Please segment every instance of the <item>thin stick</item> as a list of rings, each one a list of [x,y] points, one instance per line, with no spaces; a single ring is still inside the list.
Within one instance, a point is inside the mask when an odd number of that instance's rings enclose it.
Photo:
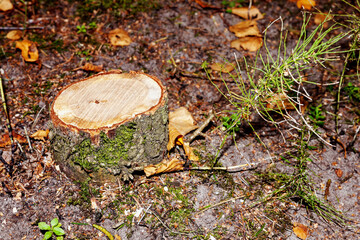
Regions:
[[[191,142],[197,137],[210,122],[214,117],[215,116],[213,112],[213,109],[212,111],[211,109],[210,114],[208,117],[200,127],[195,131],[194,132],[189,138],[188,141]]]
[[[19,30],[20,30],[24,31],[22,30],[38,29],[44,29],[44,27],[32,26],[34,27],[0,27],[0,30],[3,31]]]
[[[188,170],[224,170],[230,172],[235,172],[249,169],[251,167],[258,165],[260,163],[252,163],[248,164],[243,164],[234,166],[224,167],[193,167]],[[245,167],[249,167],[249,168],[245,168]]]
[[[241,196],[236,197],[222,201],[213,205],[210,205],[212,206],[202,208],[198,213],[204,212],[205,211],[211,208],[213,208],[220,205],[224,204],[230,201],[233,201],[237,199],[245,197],[245,195],[241,195]]]

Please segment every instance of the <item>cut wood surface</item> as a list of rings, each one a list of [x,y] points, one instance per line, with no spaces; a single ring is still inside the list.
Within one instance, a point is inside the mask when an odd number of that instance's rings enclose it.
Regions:
[[[53,156],[65,173],[78,180],[84,180],[90,177],[100,182],[113,181],[113,176],[121,175],[125,179],[131,178],[132,171],[142,170],[145,165],[159,163],[165,153],[168,136],[168,122],[167,97],[165,89],[160,80],[155,77],[142,73],[133,72],[127,73],[122,73],[117,70],[105,73],[101,73],[72,84],[62,89],[55,99],[51,109],[51,132],[50,136]]]

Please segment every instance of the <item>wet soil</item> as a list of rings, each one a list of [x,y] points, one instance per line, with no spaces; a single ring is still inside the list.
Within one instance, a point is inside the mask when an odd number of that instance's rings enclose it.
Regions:
[[[250,163],[257,163],[256,167],[236,172],[183,171],[147,178],[140,172],[131,183],[119,181],[111,185],[99,186],[88,186],[75,183],[64,175],[53,161],[49,149],[49,141],[31,140],[32,148],[26,143],[17,148],[14,156],[14,170],[11,176],[4,165],[0,164],[0,239],[42,239],[43,234],[36,225],[41,221],[48,222],[57,217],[66,233],[65,239],[107,239],[104,233],[90,226],[95,223],[124,239],[298,239],[293,231],[293,223],[301,223],[308,227],[308,239],[359,239],[360,195],[359,142],[356,138],[359,117],[356,113],[358,105],[352,104],[348,97],[342,97],[339,111],[334,113],[336,83],[333,90],[325,87],[308,87],[315,105],[322,104],[327,112],[325,125],[317,130],[329,143],[331,136],[338,136],[341,143],[350,146],[345,157],[344,148],[339,144],[334,148],[322,143],[315,137],[309,141],[318,148],[309,151],[312,161],[307,164],[308,172],[318,197],[342,213],[348,221],[344,226],[330,222],[294,198],[283,201],[277,199],[264,203],[260,200],[277,188],[275,184],[258,176],[272,168],[292,175],[292,169],[277,158],[280,153],[294,150],[293,141],[284,141],[279,131],[260,119],[255,119],[254,124],[262,140],[269,147],[265,149],[245,124],[234,139],[229,138],[220,152],[219,162],[224,166],[235,166]],[[25,35],[30,39],[39,43],[40,59],[37,63],[24,62],[19,51],[15,49],[15,43],[5,38],[7,31],[0,31],[1,55],[1,72],[7,100],[7,105],[14,131],[24,136],[40,129],[47,129],[50,105],[58,92],[65,86],[88,76],[93,73],[78,68],[88,62],[100,66],[105,70],[141,71],[156,76],[163,81],[168,90],[170,111],[182,106],[188,108],[198,124],[204,122],[212,109],[219,116],[206,128],[205,137],[196,139],[192,144],[201,156],[200,165],[208,165],[217,153],[224,136],[221,126],[220,117],[233,108],[208,79],[200,65],[204,62],[234,62],[236,56],[241,66],[245,66],[242,57],[250,61],[255,59],[256,54],[231,48],[229,43],[237,38],[227,28],[242,19],[226,12],[220,1],[208,1],[214,8],[203,8],[194,1],[160,1],[160,8],[131,15],[124,11],[122,16],[114,17],[109,9],[96,17],[97,28],[80,34],[77,27],[84,23],[75,15],[80,3],[59,1],[57,6],[31,3],[28,7],[28,23],[41,29],[26,30]],[[266,42],[272,55],[276,56],[280,32],[282,28],[288,31],[288,50],[295,46],[303,18],[303,13],[292,1],[268,1],[255,4],[264,15],[264,19],[258,21],[261,32],[273,22],[267,30]],[[127,31],[134,42],[125,47],[113,47],[108,43],[107,32],[119,27]],[[24,5],[18,4],[13,12],[0,13],[0,19],[3,27],[22,26]],[[317,82],[339,82],[339,75],[328,73],[325,69],[315,68],[308,72],[309,80]],[[328,12],[345,13],[351,10],[346,4],[335,1],[318,1],[318,9]],[[12,156],[10,146],[2,148],[2,156],[7,163],[11,163]],[[5,113],[2,108],[0,129],[2,136],[7,133]],[[341,60],[333,65],[335,71],[340,72],[343,66]],[[223,89],[220,76],[215,73],[216,83]],[[229,87],[236,91],[236,85],[228,78]],[[347,69],[349,77],[356,70],[354,66]],[[313,30],[317,26],[311,21],[307,31]],[[344,39],[339,47],[346,48],[349,42]],[[349,78],[355,85],[360,84],[355,78]],[[334,118],[339,115],[338,131]],[[182,151],[173,154],[183,158]],[[284,125],[282,130],[286,131],[289,127]]]

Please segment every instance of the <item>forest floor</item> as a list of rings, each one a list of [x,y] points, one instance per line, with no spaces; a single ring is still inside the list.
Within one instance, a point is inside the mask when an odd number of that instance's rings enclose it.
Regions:
[[[14,10],[0,13],[0,72],[12,128],[19,135],[26,136],[48,128],[50,106],[60,89],[97,72],[83,66],[88,62],[104,71],[119,69],[123,71],[141,71],[159,78],[167,88],[169,112],[184,106],[190,111],[198,125],[202,124],[213,110],[216,116],[203,132],[205,136],[195,139],[191,144],[201,158],[193,165],[199,166],[226,166],[248,166],[236,171],[201,171],[193,170],[162,174],[148,178],[141,172],[130,182],[120,181],[99,187],[75,183],[61,172],[50,153],[50,140],[30,139],[31,149],[27,140],[14,136],[22,143],[13,154],[6,138],[8,131],[4,109],[1,108],[0,132],[3,163],[0,163],[0,239],[42,239],[45,233],[39,230],[38,223],[58,218],[66,234],[64,239],[107,239],[105,233],[91,226],[95,223],[121,239],[300,239],[359,239],[360,199],[360,144],[358,140],[360,113],[360,82],[357,74],[358,66],[345,52],[336,54],[337,61],[318,64],[309,62],[309,68],[301,71],[308,81],[297,86],[307,98],[299,115],[294,109],[282,109],[287,115],[270,113],[273,121],[266,121],[253,111],[239,122],[230,119],[242,108],[230,103],[219,91],[241,94],[239,84],[227,73],[222,74],[210,69],[212,82],[203,69],[204,64],[232,62],[244,77],[246,88],[251,93],[246,73],[254,73],[255,68],[245,68],[257,59],[257,52],[231,48],[230,43],[237,38],[228,28],[244,19],[225,11],[231,2],[241,2],[242,6],[249,6],[247,1],[205,1],[209,6],[200,6],[204,1],[137,1],[138,5],[122,9],[114,3],[107,6],[96,5],[96,1],[45,1],[14,1]],[[359,6],[351,6],[342,1],[317,1],[316,8],[306,11],[298,8],[295,2],[266,0],[253,3],[265,17],[257,21],[262,37],[266,29],[266,38],[259,54],[277,59],[279,42],[287,32],[286,50],[289,55],[298,43],[304,19],[310,19],[304,31],[309,35],[316,29],[315,12],[331,12],[335,17],[323,29],[328,29],[337,22],[343,24],[329,33],[323,41],[351,30],[351,14],[359,14]],[[40,54],[35,62],[25,61],[15,42],[6,37],[12,26],[21,30],[21,39],[27,39],[35,43]],[[107,33],[116,28],[125,29],[132,41],[129,46],[115,47],[110,44]],[[351,33],[335,43],[339,50],[348,51],[355,37]],[[273,122],[284,120],[284,116],[292,116],[295,125],[289,125],[287,120],[277,125]],[[170,154],[185,158],[179,151]],[[259,72],[257,81],[265,77]]]

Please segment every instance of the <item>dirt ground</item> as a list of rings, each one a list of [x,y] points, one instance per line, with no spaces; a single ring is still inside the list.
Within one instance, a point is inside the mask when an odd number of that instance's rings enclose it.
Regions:
[[[303,224],[308,230],[306,239],[359,239],[360,199],[359,153],[360,145],[357,139],[359,120],[359,103],[352,103],[343,90],[339,111],[335,112],[337,84],[331,89],[322,85],[323,81],[334,83],[339,81],[339,75],[332,72],[341,73],[345,57],[344,53],[333,66],[332,70],[316,68],[308,70],[309,80],[322,84],[308,89],[315,106],[321,103],[326,114],[325,124],[317,130],[328,143],[337,134],[339,142],[335,148],[328,146],[315,137],[309,141],[317,149],[308,151],[311,161],[307,163],[307,173],[314,187],[317,197],[343,214],[344,224],[331,222],[294,196],[285,200],[275,197],[266,202],[262,201],[280,186],[260,174],[273,169],[290,174],[294,171],[279,158],[279,153],[294,150],[294,143],[284,140],[278,130],[260,119],[254,119],[254,125],[267,149],[259,142],[246,124],[242,125],[234,140],[228,137],[219,155],[221,166],[234,166],[250,163],[257,163],[255,167],[236,172],[214,171],[187,171],[164,174],[148,178],[141,172],[130,182],[118,182],[100,187],[80,185],[65,176],[54,162],[49,150],[50,140],[31,140],[32,150],[26,141],[16,149],[12,176],[4,163],[0,163],[0,239],[42,239],[43,235],[36,224],[58,218],[66,234],[64,239],[108,239],[103,232],[90,225],[97,224],[123,239],[299,239],[294,232],[294,225]],[[235,62],[235,55],[243,67],[243,55],[249,60],[255,60],[256,53],[231,48],[229,43],[237,37],[227,29],[241,20],[238,16],[225,12],[226,7],[219,1],[206,1],[211,7],[202,7],[195,1],[158,1],[159,5],[143,12],[120,11],[115,17],[110,6],[107,11],[94,10],[91,14],[97,17],[85,20],[79,17],[80,2],[62,0],[53,5],[46,2],[27,1],[27,7],[20,1],[15,1],[15,9],[9,12],[0,12],[1,76],[7,101],[7,106],[13,130],[23,136],[48,128],[50,106],[56,94],[64,87],[94,73],[80,68],[86,63],[102,66],[103,70],[120,69],[124,71],[141,71],[155,76],[162,80],[168,91],[170,112],[183,106],[191,112],[199,126],[213,109],[217,116],[204,131],[205,137],[197,138],[191,145],[196,148],[201,157],[199,165],[211,165],[224,136],[221,126],[221,116],[233,108],[212,84],[201,67],[202,62]],[[281,27],[288,32],[288,52],[296,45],[304,15],[294,2],[265,0],[253,2],[265,16],[258,23],[260,30],[264,30],[273,22],[267,30],[266,42],[272,55],[276,56]],[[30,28],[23,32],[27,38],[37,43],[39,51],[39,61],[32,63],[24,61],[14,42],[4,37],[10,31],[4,27],[23,27],[25,22]],[[123,28],[133,40],[128,47],[112,47],[107,37],[108,32],[116,28]],[[340,14],[352,13],[353,9],[341,1],[317,1],[318,10]],[[349,81],[359,88],[359,79],[355,77],[356,65],[347,65],[344,87]],[[0,133],[3,137],[7,132],[5,112],[1,107]],[[3,160],[11,164],[11,149],[8,145],[1,148]],[[343,49],[348,49],[350,38],[341,40],[339,46]],[[317,26],[311,18],[308,28],[309,33]],[[219,75],[215,74],[215,81],[223,89]],[[81,33],[79,28],[84,23],[88,30]],[[96,22],[98,27],[91,29],[90,22]],[[336,125],[334,116],[339,116],[338,131]],[[236,85],[227,80],[232,89],[236,89]],[[181,151],[173,154],[183,157]],[[345,30],[340,28],[335,34]],[[264,46],[260,52],[265,53]]]

